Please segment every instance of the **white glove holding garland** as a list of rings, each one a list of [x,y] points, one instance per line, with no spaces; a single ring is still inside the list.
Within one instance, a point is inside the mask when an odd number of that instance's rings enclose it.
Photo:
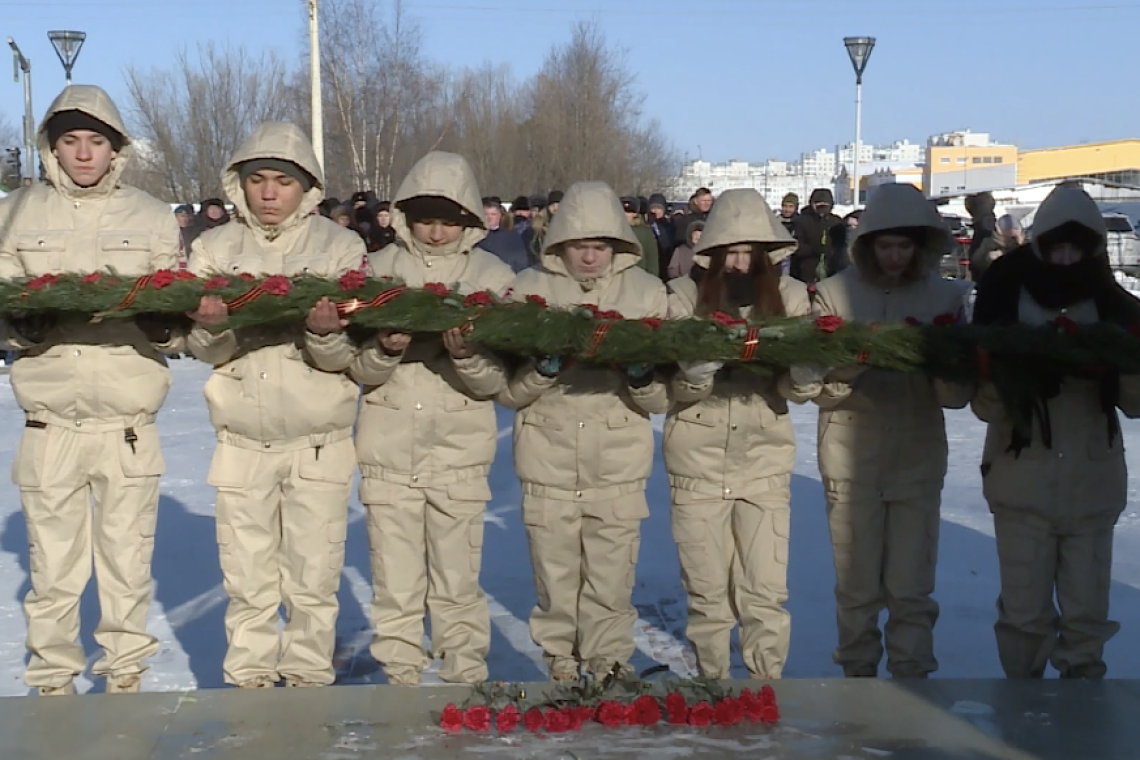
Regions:
[[[805,387],[823,383],[824,379],[830,371],[830,368],[816,365],[792,365],[789,369],[789,374],[791,378],[793,385],[797,387]]]
[[[697,386],[702,386],[712,382],[716,374],[725,365],[721,362],[705,362],[698,361],[694,362],[679,362],[678,365],[685,380],[692,385]]]

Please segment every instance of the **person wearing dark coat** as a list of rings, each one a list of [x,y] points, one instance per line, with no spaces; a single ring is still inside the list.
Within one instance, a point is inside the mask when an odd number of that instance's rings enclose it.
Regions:
[[[652,231],[657,242],[659,257],[659,273],[664,276],[672,257],[673,252],[677,244],[677,233],[673,221],[667,214],[667,202],[663,194],[654,194],[648,198],[648,225]]]
[[[795,224],[799,217],[799,197],[794,193],[787,193],[782,200],[780,211],[780,221],[787,231],[794,236],[795,232]]]
[[[530,228],[530,224],[531,210],[529,198],[524,195],[519,195],[512,203],[510,211],[513,218],[513,222],[511,229],[514,233],[522,237],[525,231]]]
[[[842,223],[841,219],[832,212],[834,205],[834,197],[831,191],[825,188],[817,188],[811,193],[808,206],[804,208],[796,222],[793,234],[798,244],[797,251],[791,256],[790,275],[809,285],[816,283],[826,275],[826,264],[829,247],[830,234],[833,228]]]
[[[844,217],[842,223],[832,228],[828,248],[825,255],[826,277],[830,277],[842,271],[851,265],[850,250],[858,230],[859,220],[863,210],[855,210]]]
[[[484,198],[483,202],[487,225],[487,236],[478,244],[481,248],[493,254],[512,268],[516,274],[531,265],[523,238],[513,231],[502,227],[502,222],[505,212],[498,198]]]
[[[231,220],[223,200],[216,198],[211,198],[202,201],[198,213],[189,226],[185,238],[185,242],[188,251],[191,244],[204,232],[227,223]]]

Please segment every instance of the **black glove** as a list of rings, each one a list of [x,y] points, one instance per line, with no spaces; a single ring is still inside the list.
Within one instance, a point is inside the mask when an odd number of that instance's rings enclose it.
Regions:
[[[155,344],[165,344],[170,341],[174,332],[188,327],[190,320],[183,315],[156,313],[141,313],[134,317],[135,322],[148,341]]]
[[[55,312],[35,312],[27,314],[9,316],[8,322],[12,329],[26,340],[32,343],[41,343],[46,339],[47,335],[58,323],[58,318]]]

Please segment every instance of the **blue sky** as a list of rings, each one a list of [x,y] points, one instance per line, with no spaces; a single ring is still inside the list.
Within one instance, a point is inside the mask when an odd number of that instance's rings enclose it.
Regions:
[[[566,28],[578,18],[597,18],[613,46],[624,49],[645,93],[645,111],[660,120],[682,157],[712,159],[796,158],[798,153],[854,139],[854,77],[842,44],[844,35],[872,35],[879,38],[864,81],[864,141],[925,140],[930,134],[969,128],[1027,148],[1140,136],[1140,105],[1131,76],[1140,17],[1140,2],[1116,0],[800,0],[405,0],[405,8],[422,28],[427,56],[458,66],[506,61],[520,78],[538,67],[551,45],[565,38]],[[129,65],[168,67],[177,48],[214,40],[274,49],[301,66],[305,29],[304,0],[0,0],[0,28],[32,59],[36,121],[63,83],[63,72],[45,33],[52,28],[85,30],[89,36],[75,69],[75,82],[101,84],[125,107],[124,68]],[[0,88],[0,113],[17,124],[23,113],[22,87],[8,79]]]

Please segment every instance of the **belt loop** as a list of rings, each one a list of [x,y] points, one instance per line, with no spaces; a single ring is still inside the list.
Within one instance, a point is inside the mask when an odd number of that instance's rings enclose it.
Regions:
[[[26,428],[37,429],[45,429],[48,427],[46,422],[35,420],[26,420],[25,425]]]

